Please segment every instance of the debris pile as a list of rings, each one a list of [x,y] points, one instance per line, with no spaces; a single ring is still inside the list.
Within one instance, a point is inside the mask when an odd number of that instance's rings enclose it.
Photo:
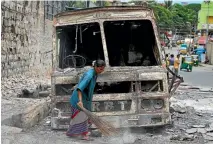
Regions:
[[[20,77],[2,78],[1,89],[2,87],[2,98],[6,99],[10,100],[8,99],[19,97],[25,96],[24,97],[30,96],[35,97],[47,95],[48,91],[50,91],[50,80],[46,79],[47,80],[43,80],[36,78],[28,76],[18,76]],[[40,91],[46,91],[46,92],[47,93],[43,92]]]

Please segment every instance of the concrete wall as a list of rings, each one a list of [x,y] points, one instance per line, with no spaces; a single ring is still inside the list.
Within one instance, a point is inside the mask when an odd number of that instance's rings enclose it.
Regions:
[[[16,93],[17,88],[20,84],[22,82],[23,87],[28,87],[33,85],[38,80],[36,79],[45,81],[49,80],[52,67],[52,22],[44,18],[44,1],[2,1],[1,4],[2,13],[1,22],[2,26],[2,30],[1,37],[2,35],[1,44],[1,63],[2,67],[1,71],[2,77],[2,95],[8,95],[8,93]],[[28,78],[34,80],[25,80]],[[19,87],[19,90],[23,89]]]
[[[211,65],[213,65],[213,43],[208,43],[207,46],[207,56]]]

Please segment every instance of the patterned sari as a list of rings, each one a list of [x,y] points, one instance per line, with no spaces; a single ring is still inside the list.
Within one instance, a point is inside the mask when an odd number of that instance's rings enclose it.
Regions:
[[[67,136],[71,136],[86,135],[88,134],[88,118],[86,114],[84,112],[77,109],[71,106],[71,119],[69,129],[68,129],[66,134]]]

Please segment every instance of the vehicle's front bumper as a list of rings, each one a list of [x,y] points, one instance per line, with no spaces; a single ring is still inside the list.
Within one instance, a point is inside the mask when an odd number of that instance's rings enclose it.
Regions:
[[[140,114],[128,115],[110,116],[102,116],[101,118],[107,121],[112,124],[117,128],[132,127],[152,127],[165,125],[171,123],[171,115],[168,113],[151,113],[149,114]],[[68,116],[64,117],[52,117],[51,120],[51,125],[52,129],[67,129],[69,126],[70,121],[70,117]],[[96,128],[93,124],[92,127],[92,128]]]

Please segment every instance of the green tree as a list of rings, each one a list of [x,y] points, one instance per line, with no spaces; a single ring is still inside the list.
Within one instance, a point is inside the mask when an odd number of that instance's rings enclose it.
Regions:
[[[188,9],[189,9],[193,10],[195,15],[196,15],[196,18],[195,18],[193,23],[191,24],[196,25],[198,21],[198,13],[201,8],[201,4],[191,4],[184,6]]]
[[[174,26],[179,27],[185,27],[187,26],[187,22],[193,23],[197,16],[195,12],[195,11],[192,10],[187,8],[186,7],[179,4],[174,4],[171,9],[172,17],[173,23],[174,21]]]
[[[69,7],[80,8],[86,8],[87,6],[87,1],[69,1],[69,6],[68,4]]]
[[[167,9],[170,9],[172,5],[173,1],[171,0],[164,0],[165,6]]]
[[[185,6],[187,9],[190,9],[196,12],[197,14],[201,8],[201,4],[189,4]]]

